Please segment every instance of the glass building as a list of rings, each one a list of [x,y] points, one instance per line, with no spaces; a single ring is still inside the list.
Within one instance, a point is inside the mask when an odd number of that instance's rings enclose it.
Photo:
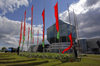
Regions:
[[[59,21],[59,26],[60,38],[61,39],[57,40],[57,34],[56,25],[54,24],[47,29],[47,39],[50,43],[50,44],[54,43],[63,42],[70,42],[69,39],[68,35],[70,34],[70,31],[72,31],[72,36],[74,41],[76,37],[75,28],[74,26],[64,22],[60,20]],[[70,27],[71,27],[71,28],[70,29]]]
[[[60,52],[64,51],[63,50],[69,46],[70,46],[70,41],[68,35],[69,37],[70,32],[72,32],[72,37],[73,41],[75,41],[76,36],[75,27],[75,26],[69,24],[64,22],[61,20],[59,20],[59,29],[60,37],[59,41],[57,38],[57,34],[56,25],[54,24],[47,29],[47,40],[49,41],[50,45],[48,49],[49,52],[58,52],[56,53]],[[68,51],[66,52],[68,53],[72,52],[72,48]],[[73,42],[73,43],[74,43],[74,42]]]

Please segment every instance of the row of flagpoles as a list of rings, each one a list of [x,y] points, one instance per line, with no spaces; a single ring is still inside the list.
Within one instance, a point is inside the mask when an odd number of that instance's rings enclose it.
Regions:
[[[22,49],[23,51],[23,47],[25,42],[25,37],[26,23],[26,11],[25,9],[24,16],[24,27],[23,24],[23,18],[21,22],[20,34],[19,47],[19,49],[21,44],[22,38],[22,29],[23,31],[23,40]],[[58,41],[60,37],[59,27],[59,23],[58,12],[58,2],[57,2],[54,7],[55,15],[54,13],[55,16],[56,24],[57,36]],[[29,43],[29,34],[31,34],[31,42],[32,40],[34,45],[34,36],[33,38],[34,31],[32,31],[33,29],[32,30],[33,22],[33,6],[32,4],[31,13],[31,30],[30,32],[30,27],[28,27],[28,40],[27,47]],[[43,34],[42,38],[43,36],[42,43],[43,48],[44,48],[45,42],[45,8],[44,8],[42,13],[43,23]],[[70,30],[69,40],[70,38],[70,46],[62,51],[62,53],[63,53],[71,48],[73,44],[72,39],[72,34]],[[38,33],[37,36],[39,36],[39,31],[36,33]],[[38,42],[38,37],[37,39],[37,44]],[[44,49],[43,49],[43,50],[44,50]]]
[[[23,38],[22,51],[23,49],[24,44],[25,40],[25,36],[26,26],[26,11],[25,9],[24,16],[24,27],[23,24],[23,18],[21,22],[20,34],[19,47],[20,49],[22,38]],[[31,30],[30,32],[30,27],[28,27],[28,41],[27,46],[28,48],[29,40],[29,32],[31,36],[31,41],[32,41],[34,45],[34,37],[33,36],[34,32],[32,31],[33,29],[32,30],[33,26],[33,6],[32,4],[31,13]],[[42,45],[44,48],[44,40],[45,36],[44,38],[45,32],[45,8],[42,13],[43,21],[43,34]],[[38,34],[36,35],[39,36],[39,31],[37,32]],[[39,39],[37,36],[37,43],[38,43],[38,39]],[[23,34],[21,33],[23,32]],[[21,36],[23,35],[23,37]],[[22,30],[23,30],[23,31],[22,31]]]

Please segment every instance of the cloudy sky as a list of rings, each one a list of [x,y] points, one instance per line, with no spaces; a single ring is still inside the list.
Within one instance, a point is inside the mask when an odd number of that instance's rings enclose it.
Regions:
[[[71,16],[71,20],[73,24],[73,9],[75,12],[77,21],[78,25],[79,32],[78,30],[79,34],[79,38],[91,38],[100,37],[100,0],[80,0],[76,3],[74,3],[70,4],[69,8]],[[68,21],[68,15],[66,15],[68,12],[68,10],[63,11],[65,12],[60,13],[60,19],[65,20],[63,21]]]
[[[46,33],[46,29],[50,26],[55,23],[54,12],[54,5],[56,4],[57,0],[0,0],[0,48],[4,46],[8,47],[11,46],[16,47],[18,46],[20,27],[20,22],[22,18],[24,15],[24,13],[25,9],[27,13],[26,14],[27,19],[26,20],[27,25],[26,28],[26,40],[25,45],[26,47],[27,39],[27,32],[28,34],[27,29],[29,25],[30,27],[31,19],[31,7],[33,3],[34,8],[33,9],[33,24],[34,30],[35,34],[34,32],[35,43],[36,45],[37,32],[39,29],[39,39],[41,43],[42,35],[42,17],[41,15],[44,8],[45,8],[46,12],[45,10],[45,17],[46,15],[45,20],[46,24],[45,35]],[[78,25],[79,33],[79,38],[89,38],[100,37],[100,27],[99,29],[100,23],[100,0],[58,0],[58,5],[59,19],[63,20],[65,22],[69,22],[68,19],[68,8],[69,6],[69,10],[71,15],[71,21],[74,26],[73,17],[73,9],[74,11],[75,12]],[[47,43],[48,43],[46,39],[45,41]],[[46,38],[46,35],[45,36]]]

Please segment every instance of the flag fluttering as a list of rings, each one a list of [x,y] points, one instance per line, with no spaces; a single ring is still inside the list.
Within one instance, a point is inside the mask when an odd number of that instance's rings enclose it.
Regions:
[[[25,35],[26,23],[26,11],[25,9],[24,16],[24,24],[23,35],[23,45],[25,40]]]
[[[32,31],[33,19],[33,6],[32,4],[31,13],[31,41],[32,39]]]
[[[57,2],[54,7],[55,13],[56,25],[57,35],[57,39],[59,39],[59,24],[58,11],[58,2]]]
[[[21,43],[22,37],[22,29],[23,21],[21,21],[21,23],[20,34],[19,46],[19,48]]]
[[[70,42],[70,46],[62,51],[62,55],[66,50],[67,52],[70,48],[71,50],[71,48],[73,44],[72,38],[72,34],[71,32],[69,36]]]
[[[43,23],[43,34],[42,45],[44,48],[44,39],[45,27],[45,8],[42,13]]]

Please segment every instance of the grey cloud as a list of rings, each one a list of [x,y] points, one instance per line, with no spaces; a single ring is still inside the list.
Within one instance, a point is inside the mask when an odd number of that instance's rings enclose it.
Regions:
[[[100,1],[98,0],[87,0],[85,6],[89,7],[90,6],[94,5],[98,2]]]
[[[99,22],[100,18],[99,19],[100,15],[99,12],[100,14],[100,8],[99,8],[95,10],[92,10],[92,9],[85,13],[86,14],[81,14],[77,15],[77,18],[81,24],[81,22],[82,22],[85,24],[81,26],[81,28],[86,27],[99,26],[100,24],[100,20]]]
[[[77,2],[75,5],[74,3],[74,7],[76,4],[76,7],[78,3],[78,6],[80,4],[81,5],[85,4],[83,5],[88,5],[83,7],[82,5],[81,9],[84,9],[82,10],[86,12],[82,13],[81,12],[78,14],[76,14],[77,18],[77,22],[79,27],[79,37],[82,38],[89,38],[96,37],[100,37],[100,9],[99,5],[100,7],[99,1],[100,3],[100,0],[85,0],[87,1],[83,3]],[[59,17],[64,18],[66,17],[66,19],[61,19],[67,21],[68,21],[68,16],[66,15],[67,16],[63,16],[64,13],[65,14],[64,12],[63,14],[62,12],[62,16]],[[71,20],[73,23],[73,11],[70,11],[71,16]],[[87,11],[85,11],[85,8],[87,8]],[[81,1],[83,0],[79,0]],[[92,6],[93,5],[95,6]]]
[[[17,35],[19,32],[20,26],[20,22],[19,21],[15,21],[7,19],[6,17],[1,17],[0,15],[0,34],[6,34]],[[14,22],[15,22],[15,23],[14,24]]]
[[[1,17],[0,15],[0,44],[6,44],[11,45],[15,46],[13,45],[18,45],[18,42],[14,36],[19,34],[20,28],[20,21],[17,21],[11,20],[5,17]]]
[[[10,45],[17,47],[18,47],[19,39],[20,32],[20,28],[21,24],[20,21],[17,21],[11,20],[5,17],[0,16],[0,44],[4,44],[8,45],[6,47],[9,45],[12,46]],[[41,24],[39,25],[35,26],[37,25],[33,25],[34,31],[34,38],[35,40],[34,42],[36,45],[37,41],[37,30],[39,30],[39,40],[41,44],[42,40],[42,26],[44,25]],[[28,27],[31,27],[31,25],[27,23],[26,24],[26,31],[25,42],[25,46],[26,46],[28,39],[27,41],[28,33]],[[45,40],[46,43],[49,41]],[[1,45],[3,46],[5,45]]]

